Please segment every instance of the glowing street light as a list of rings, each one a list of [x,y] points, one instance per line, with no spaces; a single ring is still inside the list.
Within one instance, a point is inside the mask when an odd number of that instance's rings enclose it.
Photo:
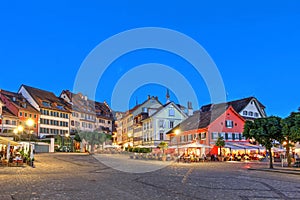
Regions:
[[[177,150],[178,156],[177,160],[179,163],[180,156],[179,151],[178,140],[178,136],[179,136],[181,131],[178,129],[176,129],[175,132],[177,144]]]

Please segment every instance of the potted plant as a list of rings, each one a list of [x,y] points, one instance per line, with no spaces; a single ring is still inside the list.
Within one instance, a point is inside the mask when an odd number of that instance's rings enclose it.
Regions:
[[[163,152],[162,157],[162,161],[166,161],[166,158],[165,151],[168,147],[168,143],[164,142],[161,142],[158,146],[162,151]]]

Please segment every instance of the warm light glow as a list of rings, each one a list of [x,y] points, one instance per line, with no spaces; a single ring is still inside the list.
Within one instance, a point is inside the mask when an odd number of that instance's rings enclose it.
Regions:
[[[180,134],[180,130],[178,129],[176,129],[175,132],[176,135],[179,135]]]
[[[286,141],[284,142],[283,143],[284,146],[287,145],[287,142]]]
[[[17,128],[13,130],[14,134],[17,134],[18,133],[18,129]]]
[[[69,137],[69,133],[66,133],[65,136],[68,137]]]
[[[26,121],[26,125],[30,127],[32,127],[34,124],[34,120],[30,118]]]
[[[18,129],[19,132],[22,132],[24,130],[23,126],[19,125],[17,129]]]

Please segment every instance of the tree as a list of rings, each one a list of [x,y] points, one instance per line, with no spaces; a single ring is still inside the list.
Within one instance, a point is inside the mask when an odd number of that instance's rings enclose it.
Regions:
[[[110,135],[104,134],[106,133],[101,133],[94,131],[92,132],[79,132],[79,136],[82,140],[83,139],[91,145],[92,152],[93,150],[95,145],[100,145],[101,143],[102,147],[104,147],[104,143],[109,139],[111,138]]]
[[[161,150],[162,148],[163,154],[163,156],[165,151],[168,147],[168,143],[166,142],[161,142],[158,146]]]
[[[293,143],[298,142],[300,141],[300,113],[298,112],[292,112],[289,116],[281,121],[283,136],[284,136],[284,140],[286,143],[285,145],[288,162],[288,165],[290,168],[291,164],[291,160],[290,151],[292,146],[293,148]]]
[[[226,146],[225,145],[225,142],[223,137],[221,136],[220,138],[219,136],[215,144],[215,145],[220,148],[220,156],[222,156],[222,147]]]
[[[270,164],[269,166],[271,170],[273,167],[273,160],[271,150],[275,141],[282,141],[283,139],[282,129],[281,122],[281,118],[279,117],[271,116],[271,117],[255,119],[254,121],[248,121],[245,123],[243,135],[248,139],[254,139],[260,144],[265,147],[270,157]]]

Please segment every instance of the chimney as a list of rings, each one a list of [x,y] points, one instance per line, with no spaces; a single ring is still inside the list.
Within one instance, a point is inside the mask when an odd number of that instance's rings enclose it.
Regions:
[[[188,105],[187,104],[188,110],[186,111],[188,111],[187,115],[190,116],[194,115],[193,114],[192,102],[188,101],[187,103]]]
[[[148,95],[148,100],[150,100],[150,95]]]

